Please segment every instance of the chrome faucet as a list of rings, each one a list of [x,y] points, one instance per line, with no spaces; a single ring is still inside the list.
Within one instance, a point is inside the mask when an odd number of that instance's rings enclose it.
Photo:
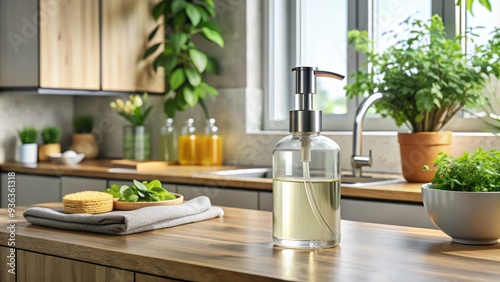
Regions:
[[[352,172],[353,177],[362,177],[362,166],[371,166],[372,162],[372,154],[370,149],[369,152],[369,156],[362,156],[362,140],[363,124],[364,118],[369,108],[376,102],[380,100],[384,96],[380,93],[376,93],[371,95],[362,101],[362,103],[358,106],[355,117],[353,132],[353,153],[351,158]]]

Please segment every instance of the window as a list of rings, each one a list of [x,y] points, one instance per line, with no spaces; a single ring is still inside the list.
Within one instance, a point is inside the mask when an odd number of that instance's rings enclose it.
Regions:
[[[291,68],[295,66],[315,66],[323,70],[333,71],[346,75],[344,82],[322,78],[317,80],[317,95],[315,95],[315,109],[323,110],[323,131],[352,131],[354,116],[357,105],[361,102],[361,98],[350,100],[346,98],[343,88],[349,82],[348,75],[362,66],[362,59],[347,44],[347,31],[351,29],[367,29],[377,44],[377,50],[382,50],[393,44],[384,35],[386,31],[399,29],[399,23],[410,16],[426,20],[436,13],[441,15],[447,28],[447,32],[452,36],[465,27],[481,25],[490,26],[483,31],[485,35],[492,30],[492,22],[500,26],[500,1],[492,1],[494,13],[490,13],[478,4],[474,8],[475,18],[455,6],[453,1],[440,1],[358,0],[354,1],[342,0],[274,0],[265,2],[267,34],[265,43],[267,67],[264,72],[266,86],[264,129],[288,130],[288,111],[294,108],[294,83]],[[398,130],[391,118],[383,119],[375,114],[369,114],[365,120],[365,130]],[[446,127],[450,130],[459,131],[475,131],[484,129],[484,125],[476,119],[456,118]],[[467,24],[458,25],[459,20]]]

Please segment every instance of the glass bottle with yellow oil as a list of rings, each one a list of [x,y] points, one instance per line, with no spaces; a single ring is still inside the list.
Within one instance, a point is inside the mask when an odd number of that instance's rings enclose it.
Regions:
[[[186,121],[186,122],[181,131],[181,133],[178,139],[178,160],[181,165],[194,165],[198,163],[199,155],[199,151],[198,147],[199,141],[198,142],[199,137],[196,133],[196,129],[194,125],[194,120],[191,118]]]
[[[212,118],[207,120],[203,137],[202,135],[200,140],[201,158],[201,165],[207,165],[205,166],[216,165],[222,165],[222,137],[220,136],[218,128],[215,124],[216,120]]]

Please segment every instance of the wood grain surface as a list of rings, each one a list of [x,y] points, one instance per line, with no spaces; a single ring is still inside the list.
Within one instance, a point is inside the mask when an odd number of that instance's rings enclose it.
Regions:
[[[100,59],[99,10],[99,0],[75,1],[62,1],[40,0],[40,87],[55,88],[95,90],[100,89]]]
[[[431,280],[464,281],[498,281],[500,265],[500,244],[481,246],[462,245],[451,242],[450,238],[438,230],[342,221],[342,239],[339,247],[319,250],[297,250],[275,247],[272,243],[272,213],[262,211],[226,208],[224,217],[165,229],[124,236],[113,236],[60,230],[30,225],[22,219],[22,209],[19,207],[16,228],[16,247],[20,249],[153,275],[178,279],[214,281],[255,281],[278,280],[311,281],[360,281],[371,280],[394,281],[408,280],[417,281]],[[5,226],[6,211],[1,209],[0,244],[4,245],[8,236]],[[44,205],[50,207],[60,207],[60,203]]]
[[[206,172],[225,170],[239,168],[235,166],[189,166],[171,165],[163,167],[153,167],[139,171],[131,169],[116,170],[110,173],[109,169],[114,167],[112,160],[95,160],[83,161],[80,165],[74,166],[57,165],[49,162],[36,164],[35,166],[12,162],[0,164],[0,170],[6,172],[12,171],[17,173],[21,173],[58,176],[74,176],[100,178],[123,180],[131,180],[135,179],[148,180],[158,179],[165,183],[196,185],[219,187],[225,187],[268,191],[272,191],[272,179],[248,178],[236,178],[227,176],[213,175],[207,175]],[[422,203],[421,188],[421,183],[396,183],[376,186],[352,187],[342,187],[341,191],[342,197],[360,198],[378,200],[400,201],[418,203]]]

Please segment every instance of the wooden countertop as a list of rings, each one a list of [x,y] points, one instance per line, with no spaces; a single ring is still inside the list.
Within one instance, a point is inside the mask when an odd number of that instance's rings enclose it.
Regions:
[[[206,172],[238,168],[233,166],[183,166],[175,165],[139,171],[120,169],[110,172],[109,169],[113,167],[109,160],[83,161],[80,165],[74,166],[57,165],[50,163],[41,163],[31,166],[24,165],[20,163],[12,162],[0,164],[0,169],[5,172],[12,171],[17,173],[21,173],[56,176],[72,176],[128,180],[136,179],[147,180],[158,179],[163,182],[182,184],[215,186],[268,191],[272,190],[272,179],[246,178],[237,178],[224,176],[208,175],[202,175]],[[419,183],[406,183],[402,183],[357,187],[348,187],[342,186],[341,192],[343,197],[363,198],[367,199],[411,202],[418,203],[422,203],[421,191]]]
[[[298,250],[275,247],[272,243],[272,213],[262,211],[225,208],[225,217],[164,229],[124,236],[116,236],[60,230],[31,225],[22,218],[22,208],[17,208],[15,248],[144,273],[186,280],[225,281],[256,281],[279,280],[310,281],[354,281],[377,280],[388,281],[413,280],[419,281],[432,280],[495,281],[499,279],[500,259],[500,244],[481,246],[462,245],[451,242],[450,238],[438,230],[394,226],[346,221],[342,221],[342,239],[339,247],[319,250]],[[0,245],[6,246],[8,238],[6,210],[1,209]],[[49,207],[60,207],[61,203],[43,204]]]

